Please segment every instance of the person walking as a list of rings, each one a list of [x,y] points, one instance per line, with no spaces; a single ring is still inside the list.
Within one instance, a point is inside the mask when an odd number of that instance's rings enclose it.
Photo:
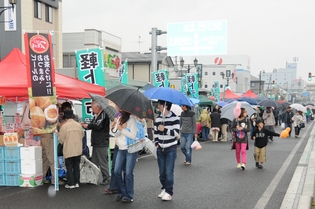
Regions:
[[[221,142],[226,142],[227,140],[227,131],[229,120],[225,118],[220,118],[221,127],[222,137]]]
[[[198,122],[199,121],[201,125],[201,127],[202,137],[203,141],[207,141],[209,133],[210,123],[211,120],[210,115],[207,109],[204,109],[200,115]]]
[[[266,147],[268,143],[268,136],[270,136],[270,135],[279,137],[281,135],[263,128],[264,126],[264,124],[262,120],[257,120],[256,125],[257,127],[253,132],[251,136],[252,139],[255,140],[255,144],[254,142],[255,148],[254,153],[256,164],[255,164],[257,168],[262,169],[263,167],[263,163],[267,162],[266,161]]]
[[[180,119],[180,147],[182,152],[185,156],[184,164],[189,165],[191,164],[192,156],[192,151],[191,144],[193,143],[194,137],[197,137],[196,130],[196,121],[195,112],[191,110],[190,106],[185,105],[181,105],[181,107],[183,111],[181,114]]]
[[[117,130],[119,130],[115,133],[118,143],[118,152],[116,158],[114,170],[115,179],[118,187],[118,196],[116,197],[116,201],[121,201],[124,203],[129,203],[133,202],[134,198],[134,177],[133,172],[136,162],[138,156],[138,152],[130,153],[128,151],[127,140],[136,140],[137,130],[137,120],[136,116],[130,114],[129,112],[121,111],[121,116],[118,122]]]
[[[311,119],[311,113],[312,115],[310,108],[308,107],[307,106],[305,115],[306,117],[306,122],[309,123]]]
[[[172,103],[162,100],[158,100],[158,107],[160,114],[156,119],[154,127],[154,135],[155,145],[157,149],[157,158],[159,170],[159,178],[162,185],[161,191],[158,197],[165,201],[171,200],[173,196],[174,178],[174,172],[175,162],[177,155],[177,138],[179,134],[180,122],[179,118],[172,112],[170,110]]]
[[[300,125],[303,121],[303,116],[301,116],[299,111],[296,111],[295,115],[292,117],[293,125],[293,126],[295,130],[295,138],[298,138],[300,133],[301,128]]]
[[[59,143],[63,144],[63,155],[65,159],[65,163],[67,171],[67,183],[64,188],[70,188],[70,189],[79,187],[80,173],[80,163],[82,152],[82,139],[84,135],[84,132],[80,124],[73,119],[74,117],[72,110],[65,110],[63,118],[65,119],[65,123],[61,126],[58,139]]]
[[[211,121],[211,127],[213,140],[211,141],[215,142],[218,142],[218,138],[221,125],[220,122],[220,116],[219,109],[214,109],[214,112],[210,115]]]
[[[285,124],[285,128],[289,127],[290,129],[289,133],[289,137],[291,137],[292,127],[292,118],[294,115],[292,111],[291,112],[291,108],[292,107],[288,106],[282,116],[282,122],[286,123]]]
[[[275,117],[271,107],[267,107],[263,114],[262,119],[263,117],[264,123],[264,128],[270,131],[274,132],[275,121]],[[273,136],[271,136],[273,135],[269,136],[269,138],[272,142],[273,140]]]
[[[242,168],[242,170],[245,170],[247,158],[247,154],[246,152],[248,144],[248,135],[250,124],[249,120],[247,117],[247,113],[245,109],[241,107],[241,112],[238,118],[235,118],[232,122],[232,130],[233,138],[232,142],[235,146],[236,155],[237,167],[238,168]]]
[[[82,127],[88,130],[92,130],[91,135],[91,145],[93,146],[93,150],[91,158],[91,160],[95,165],[99,166],[102,174],[102,180],[101,184],[109,184],[110,182],[109,168],[108,161],[108,156],[109,136],[110,138],[109,131],[110,121],[108,116],[97,101],[92,101],[91,108],[92,106],[93,113],[95,114],[90,124],[81,123]]]

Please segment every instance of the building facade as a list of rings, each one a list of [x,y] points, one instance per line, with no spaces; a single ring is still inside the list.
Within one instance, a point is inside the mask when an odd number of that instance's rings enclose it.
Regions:
[[[62,0],[21,0],[17,2],[14,8],[14,12],[12,9],[5,10],[0,17],[0,38],[1,36],[0,45],[0,61],[15,47],[20,49],[25,54],[24,45],[24,33],[51,33],[53,37],[53,43],[55,63],[56,68],[62,67]],[[9,0],[0,1],[0,7],[9,6],[8,1]]]

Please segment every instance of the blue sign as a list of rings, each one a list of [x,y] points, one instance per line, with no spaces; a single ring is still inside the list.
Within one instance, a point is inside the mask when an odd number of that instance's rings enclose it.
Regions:
[[[215,20],[213,21],[194,22],[174,23],[169,23],[167,29],[168,40],[167,46],[167,50],[168,56],[203,55],[212,55],[227,54],[227,20]]]

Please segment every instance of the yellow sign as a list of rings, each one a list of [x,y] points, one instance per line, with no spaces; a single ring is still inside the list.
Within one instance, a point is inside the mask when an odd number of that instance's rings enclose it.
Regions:
[[[173,89],[175,89],[175,85],[172,84],[171,87]]]

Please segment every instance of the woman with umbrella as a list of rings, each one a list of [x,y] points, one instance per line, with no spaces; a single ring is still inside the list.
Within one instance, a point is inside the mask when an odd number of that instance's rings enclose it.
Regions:
[[[174,177],[174,170],[175,162],[177,155],[177,138],[179,135],[180,122],[179,117],[170,111],[172,103],[162,100],[158,100],[158,108],[161,114],[156,118],[156,122],[154,126],[154,137],[155,143],[157,150],[157,156],[159,171],[159,178],[162,185],[161,192],[158,197],[166,201],[171,200],[173,195]]]
[[[117,132],[114,134],[117,139],[117,144],[119,149],[117,154],[115,163],[114,172],[116,183],[118,187],[118,195],[116,199],[117,201],[121,201],[127,203],[133,202],[134,190],[134,177],[133,172],[136,162],[138,156],[138,152],[129,153],[127,149],[128,147],[126,138],[128,137],[129,139],[136,140],[137,128],[136,116],[130,114],[130,113],[121,110],[121,116],[117,122]],[[122,178],[124,174],[124,179]]]

